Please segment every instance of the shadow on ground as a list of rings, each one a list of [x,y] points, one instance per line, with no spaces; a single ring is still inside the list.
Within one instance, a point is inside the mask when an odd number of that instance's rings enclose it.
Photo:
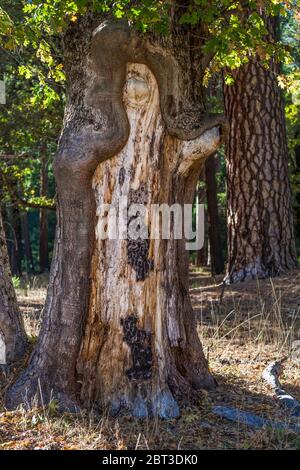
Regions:
[[[0,400],[0,449],[161,449],[300,449],[300,435],[293,432],[279,431],[265,428],[257,430],[216,416],[212,410],[215,405],[227,406],[250,412],[271,420],[287,422],[288,417],[260,376],[267,364],[276,359],[286,358],[281,382],[287,391],[300,401],[300,365],[290,359],[290,346],[299,333],[300,275],[298,271],[274,280],[254,281],[226,287],[220,302],[222,291],[221,277],[214,279],[206,273],[192,271],[190,278],[192,302],[196,312],[199,333],[211,370],[219,385],[212,393],[200,392],[198,401],[191,406],[183,406],[180,419],[166,422],[158,420],[142,421],[128,417],[109,418],[105,413],[100,417],[85,413],[76,416],[68,414],[59,415],[54,404],[44,409],[38,409],[27,412],[20,410],[13,412],[6,412]],[[36,332],[45,293],[40,287],[37,294],[33,289],[25,296],[19,293],[20,306],[29,329]],[[7,377],[1,376],[0,391],[2,399],[6,388],[26,364],[18,364]]]

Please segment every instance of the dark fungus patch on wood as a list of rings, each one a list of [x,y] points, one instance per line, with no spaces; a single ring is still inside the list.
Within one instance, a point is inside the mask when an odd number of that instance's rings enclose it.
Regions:
[[[152,270],[154,266],[153,260],[148,259],[149,245],[149,240],[140,239],[134,240],[129,239],[127,242],[128,264],[135,270],[136,274],[136,281],[143,281],[148,275],[150,270]]]
[[[127,246],[127,254],[128,264],[136,271],[136,281],[142,281],[149,275],[149,271],[153,269],[154,265],[154,261],[148,258],[150,244],[148,237],[148,229],[143,221],[139,222],[145,226],[135,225],[140,234],[143,233],[143,237],[131,238],[128,235]],[[130,190],[128,201],[129,203],[129,209],[131,204],[138,204],[142,206],[147,204],[148,200],[148,190],[143,184],[136,190]],[[134,222],[141,214],[138,212],[128,217],[128,226]]]
[[[123,186],[125,179],[125,171],[124,167],[121,167],[119,172],[119,176],[118,181],[119,179],[119,185],[122,186]]]
[[[124,334],[123,339],[130,348],[132,357],[132,367],[126,370],[126,374],[129,380],[149,380],[152,376],[152,358],[151,337],[151,333],[137,327],[138,319],[136,315],[129,315],[128,317],[121,319],[121,326],[122,324]]]

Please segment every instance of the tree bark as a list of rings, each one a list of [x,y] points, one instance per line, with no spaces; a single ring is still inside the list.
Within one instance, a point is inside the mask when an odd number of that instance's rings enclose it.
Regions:
[[[55,250],[42,328],[38,343],[28,368],[8,391],[6,403],[10,408],[22,403],[30,407],[36,397],[46,403],[53,395],[65,409],[76,410],[79,405],[108,407],[111,413],[125,412],[138,416],[176,417],[180,412],[175,398],[189,395],[194,388],[215,386],[197,334],[188,293],[188,261],[182,240],[100,240],[96,215],[102,202],[116,202],[121,194],[150,208],[152,202],[181,203],[192,202],[197,176],[206,157],[219,146],[226,131],[226,123],[222,117],[206,115],[201,88],[197,104],[190,71],[191,55],[187,48],[188,34],[162,39],[141,37],[122,22],[103,22],[99,27],[92,17],[87,16],[71,27],[65,37],[65,66],[68,76],[68,102],[65,113],[64,127],[55,164],[58,216]]]
[[[49,270],[49,260],[48,237],[48,213],[47,209],[42,208],[44,209],[40,209],[39,220],[39,254],[40,272],[42,273]],[[40,181],[40,197],[47,196],[48,190],[48,161],[44,158],[42,158],[41,170]]]
[[[295,244],[294,239],[290,189],[288,173],[288,154],[283,101],[277,82],[278,65],[272,62],[269,68],[265,68],[253,57],[249,62],[233,73],[235,81],[233,85],[224,87],[225,109],[230,125],[229,139],[226,151],[228,202],[227,208],[228,226],[228,259],[227,282],[237,282],[254,278],[265,278],[277,275],[297,267]],[[274,38],[275,25],[271,24],[273,33]]]
[[[26,336],[14,289],[12,282],[6,242],[2,219],[2,215],[0,210],[0,364],[7,364],[12,362],[21,358],[25,352],[27,343]]]
[[[207,189],[207,204],[209,220],[209,235],[211,255],[211,264],[212,274],[215,275],[221,274],[224,270],[224,263],[220,233],[219,215],[218,206],[217,194],[216,165],[215,156],[211,155],[205,162],[206,183]]]

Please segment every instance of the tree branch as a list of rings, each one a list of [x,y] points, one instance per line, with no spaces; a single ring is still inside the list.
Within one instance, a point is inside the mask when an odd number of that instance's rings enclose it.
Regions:
[[[192,166],[200,160],[205,160],[210,155],[215,152],[226,139],[228,132],[228,124],[226,120],[223,116],[210,116],[205,123],[206,130],[198,137],[192,140],[182,141],[178,167],[177,172],[182,176],[187,175]]]
[[[11,186],[8,182],[6,177],[4,173],[2,171],[1,176],[2,176],[7,187],[7,189],[11,196],[13,200],[24,207],[39,209],[43,209],[56,210],[56,206],[55,204],[51,205],[41,204],[31,202],[24,199],[19,195],[17,190],[11,187]]]
[[[23,159],[33,158],[29,156],[31,155],[25,154],[16,155],[12,154],[0,154],[0,163],[2,159],[3,160],[16,160],[20,159],[25,160]]]

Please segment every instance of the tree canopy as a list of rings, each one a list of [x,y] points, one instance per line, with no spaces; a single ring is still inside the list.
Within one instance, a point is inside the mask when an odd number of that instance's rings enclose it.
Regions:
[[[156,1],[150,0],[136,1],[82,0],[72,1],[68,0],[20,1],[16,7],[15,2],[5,0],[0,10],[0,24],[1,44],[4,49],[9,51],[27,48],[32,48],[40,62],[48,69],[48,74],[32,64],[21,65],[18,71],[26,77],[38,74],[40,81],[46,83],[50,80],[60,83],[64,78],[60,47],[58,39],[71,22],[76,22],[80,16],[90,12],[120,19],[125,18],[143,32],[154,31],[167,34],[169,29],[170,10],[175,1]],[[275,54],[281,61],[290,62],[289,48],[276,41],[270,43],[263,14],[271,16],[278,15],[285,18],[299,15],[299,5],[297,0],[291,0],[283,2],[276,0],[254,1],[231,1],[192,0],[178,2],[182,12],[178,19],[179,23],[184,24],[196,25],[200,22],[205,25],[205,49],[213,59],[211,70],[217,70],[223,67],[234,68],[239,66],[248,59],[249,54],[259,54],[263,60],[267,61]]]
[[[62,36],[69,25],[76,22],[80,16],[91,13],[109,18],[126,19],[143,33],[168,34],[170,26],[170,10],[175,1],[158,1],[148,0],[138,1],[80,0],[74,1],[66,0],[22,1],[2,0],[0,8],[0,78],[4,78],[6,83],[7,105],[2,107],[1,120],[0,152],[1,199],[8,201],[12,198],[23,207],[54,207],[54,200],[39,195],[39,171],[41,158],[51,159],[55,152],[62,122],[65,99],[65,78],[62,47]],[[181,12],[177,22],[194,26],[196,36],[198,22],[205,25],[204,49],[210,60],[203,79],[207,87],[212,78],[216,81],[222,72],[226,85],[233,82],[231,70],[248,61],[249,57],[258,54],[262,62],[267,65],[272,57],[283,64],[278,80],[286,95],[286,113],[291,156],[299,140],[299,84],[300,80],[299,63],[299,30],[300,6],[297,0],[282,2],[277,0],[249,1],[186,0],[178,2]],[[266,15],[280,17],[280,29],[277,41],[271,40],[267,33]],[[298,192],[298,173],[294,171],[293,159],[291,159],[293,191]],[[220,110],[222,106],[219,96],[214,96],[209,104]]]

